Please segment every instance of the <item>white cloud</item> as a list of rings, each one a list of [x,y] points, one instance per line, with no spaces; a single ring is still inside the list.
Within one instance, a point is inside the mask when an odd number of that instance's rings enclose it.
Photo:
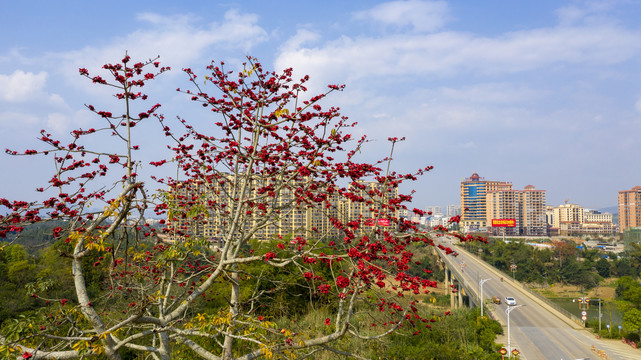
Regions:
[[[73,115],[73,123],[78,126],[85,129],[85,130],[91,127],[92,125],[95,126],[96,118],[95,114],[86,109],[82,109],[74,112]]]
[[[400,27],[409,27],[413,30],[418,31],[433,31],[442,27],[450,19],[448,6],[446,2],[442,1],[429,1],[409,0],[407,1],[394,1],[380,4],[366,11],[356,13],[355,18],[363,20],[372,20],[380,22],[387,26]]]
[[[139,14],[137,18],[152,25],[149,29],[138,30],[123,37],[113,39],[110,43],[103,47],[87,47],[76,51],[54,55],[54,61],[64,63],[60,67],[66,72],[65,76],[78,83],[82,80],[78,75],[77,69],[81,67],[89,69],[92,75],[92,69],[100,69],[104,63],[109,61],[114,62],[122,58],[126,50],[132,58],[138,61],[161,56],[160,60],[162,64],[171,66],[177,70],[195,65],[195,61],[202,61],[216,55],[208,51],[213,46],[232,48],[238,51],[247,52],[257,44],[268,40],[268,33],[258,25],[258,16],[254,14],[241,13],[234,10],[228,10],[224,15],[224,19],[220,22],[213,22],[200,26],[198,23],[199,17],[185,15],[165,16],[153,13],[147,13]],[[84,87],[89,88],[88,81],[83,81]],[[176,70],[175,75],[181,73]]]
[[[166,16],[148,13],[139,15],[139,19],[149,22],[156,27],[149,30],[140,30],[133,33],[121,40],[115,41],[109,48],[124,49],[134,49],[142,54],[161,54],[164,60],[173,65],[179,64],[185,66],[193,59],[200,59],[206,49],[215,44],[231,47],[247,51],[257,44],[267,40],[268,36],[266,31],[257,25],[259,17],[255,14],[241,13],[235,10],[225,12],[223,22],[214,22],[202,27],[195,25],[198,19],[197,17],[184,15]]]
[[[66,107],[66,103],[64,99],[61,95],[57,94],[50,94],[48,98],[48,102],[53,105],[61,107]]]
[[[10,129],[24,128],[28,126],[30,127],[38,124],[39,120],[37,116],[33,114],[22,113],[18,112],[4,112],[0,114],[0,125],[3,130]]]
[[[572,5],[560,8],[556,11],[560,24],[567,26],[574,25],[580,21],[586,14],[586,10],[582,9],[575,5]]]
[[[588,25],[589,24],[595,25],[600,24],[613,24],[617,22],[609,14],[614,7],[617,1],[609,0],[604,1],[600,0],[595,1],[586,1],[582,3],[576,3],[557,9],[556,12],[560,26],[574,26],[580,24]]]
[[[281,46],[281,50],[296,49],[300,48],[303,45],[316,42],[320,39],[320,35],[317,33],[307,29],[299,29],[296,34],[291,37]]]
[[[191,20],[195,20],[195,16],[191,16],[178,14],[177,15],[167,16],[155,13],[146,12],[136,14],[136,18],[141,21],[147,22],[153,25],[161,25],[168,28],[180,28],[183,24],[187,23]]]
[[[29,72],[25,72],[21,70],[17,70],[9,75],[4,75],[0,74],[0,99],[10,102],[22,102],[32,100],[34,96],[40,94],[46,82],[47,76],[47,72],[40,72],[36,74]]]
[[[516,32],[493,38],[477,37],[467,33],[447,32],[424,35],[396,35],[377,38],[352,38],[344,37],[313,48],[284,49],[275,62],[281,67],[286,64],[306,73],[318,74],[337,82],[342,82],[374,76],[420,76],[427,75],[441,77],[464,73],[481,74],[512,73],[573,64],[605,65],[623,62],[641,50],[640,32],[604,26],[593,28],[550,28]]]
[[[636,101],[635,106],[635,108],[637,112],[641,113],[641,98],[640,98]]]
[[[458,145],[460,147],[466,149],[472,149],[477,147],[476,143],[474,142],[465,142],[467,143],[462,143]]]
[[[58,134],[61,134],[68,130],[70,124],[70,120],[66,115],[58,113],[53,113],[48,115],[46,123],[47,129],[52,131]]]
[[[524,102],[528,102],[541,97],[541,90],[536,90],[529,88],[525,85],[505,82],[487,83],[463,86],[458,88],[448,87],[443,87],[438,90],[442,97],[454,102],[458,102],[492,104],[509,104],[513,105],[520,104]]]

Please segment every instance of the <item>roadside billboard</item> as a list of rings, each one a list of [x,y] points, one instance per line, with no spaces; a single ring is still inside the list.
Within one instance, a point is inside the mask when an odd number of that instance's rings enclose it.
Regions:
[[[388,219],[378,219],[376,222],[376,219],[369,219],[365,221],[365,225],[368,226],[373,226],[376,224],[379,226],[384,226],[389,227],[390,225],[390,220]]]
[[[492,219],[492,227],[516,227],[516,220],[514,219]]]

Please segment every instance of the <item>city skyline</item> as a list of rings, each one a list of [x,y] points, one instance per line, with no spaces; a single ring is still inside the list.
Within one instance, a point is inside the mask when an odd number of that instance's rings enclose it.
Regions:
[[[205,115],[173,90],[188,85],[181,68],[188,67],[201,74],[210,60],[224,61],[233,69],[248,55],[256,56],[269,70],[293,67],[296,75],[310,74],[310,96],[320,92],[326,84],[346,84],[345,92],[333,94],[322,104],[340,106],[342,114],[359,123],[353,135],[367,134],[371,140],[359,159],[372,161],[389,155],[388,137],[407,137],[395,150],[393,170],[403,173],[432,164],[435,168],[411,186],[416,190],[413,207],[456,204],[461,180],[476,172],[488,180],[509,181],[519,190],[530,184],[547,191],[547,204],[558,205],[567,200],[593,210],[617,205],[617,193],[641,184],[641,169],[628,161],[639,148],[641,126],[641,27],[637,20],[641,14],[641,3],[630,1],[542,1],[534,3],[454,1],[367,1],[308,3],[286,1],[270,4],[256,0],[189,4],[185,5],[167,1],[127,3],[115,0],[108,8],[86,2],[44,3],[2,3],[0,28],[5,35],[0,40],[0,141],[3,149],[21,150],[42,148],[36,139],[43,128],[59,137],[78,127],[88,128],[99,121],[83,105],[109,102],[109,94],[92,86],[77,74],[81,66],[94,73],[105,63],[119,61],[126,51],[135,59],[148,59],[160,55],[161,64],[174,68],[147,90],[153,101],[163,103],[162,112],[168,119],[180,115],[191,120]],[[45,185],[54,170],[50,158],[16,158],[0,155],[2,196],[11,199],[37,199],[36,188]],[[159,160],[152,156],[157,137],[140,140],[143,161]],[[150,133],[162,136],[161,131],[151,126]]]

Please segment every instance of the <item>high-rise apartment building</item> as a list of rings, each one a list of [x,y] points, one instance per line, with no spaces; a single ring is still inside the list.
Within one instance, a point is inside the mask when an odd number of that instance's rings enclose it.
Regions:
[[[618,191],[618,203],[619,225],[619,231],[622,232],[627,229],[634,227],[641,227],[641,186],[636,186],[629,190]]]
[[[513,190],[515,189],[489,191],[486,196],[487,212],[487,220],[488,226],[492,226],[492,219],[514,219],[514,227],[496,228],[490,228],[490,232],[496,234],[534,236],[542,236],[547,235],[546,211],[546,194],[545,190],[536,190],[534,186],[529,185],[523,190]]]
[[[522,192],[521,190],[522,228],[522,234],[529,236],[543,236],[548,234],[546,218],[546,190],[537,190],[533,185],[527,185]]]
[[[446,216],[451,218],[452,217],[459,215],[461,215],[461,209],[460,205],[457,205],[451,204],[446,206]]]
[[[356,201],[349,199],[335,199],[335,204],[337,204],[338,214],[338,218],[344,223],[355,220],[362,220],[361,226],[353,231],[355,235],[359,236],[369,231],[371,226],[375,225],[378,219],[382,217],[399,217],[399,212],[391,214],[387,213],[382,204],[388,204],[390,199],[398,196],[398,188],[390,188],[380,183],[376,182],[359,181],[350,185],[350,190],[358,196],[371,200],[371,203]]]
[[[426,208],[426,212],[431,213],[430,215],[436,216],[437,215],[443,216],[443,208],[440,206],[427,206]]]
[[[486,196],[488,192],[503,190],[512,190],[512,184],[508,182],[492,181],[488,181],[480,177],[477,173],[473,173],[469,178],[464,179],[461,183],[461,210],[462,214],[460,224],[465,231],[485,231],[488,226],[487,213],[487,203]]]
[[[175,230],[176,235],[170,237],[177,239],[187,236],[195,236],[214,241],[222,239],[224,235],[232,231],[239,234],[251,232],[251,237],[260,240],[270,239],[277,235],[285,235],[309,237],[338,237],[342,234],[332,223],[330,219],[337,219],[344,224],[356,220],[360,226],[349,227],[355,235],[359,236],[369,231],[373,225],[390,226],[387,222],[377,222],[377,218],[398,217],[398,213],[393,214],[383,213],[387,208],[381,204],[388,204],[391,198],[398,196],[398,189],[387,187],[377,182],[368,182],[362,181],[350,185],[351,198],[339,198],[336,192],[332,195],[327,195],[329,206],[319,204],[313,207],[298,202],[293,189],[283,188],[268,199],[269,208],[279,209],[269,217],[250,210],[243,216],[242,227],[230,230],[229,213],[234,211],[227,206],[219,206],[229,204],[230,187],[228,182],[219,182],[225,186],[211,184],[206,187],[202,185],[180,183],[173,189],[172,194],[177,204],[184,203],[191,203],[189,213],[198,214],[192,217],[181,214],[181,218],[171,218],[169,228]],[[251,194],[257,198],[254,190]],[[218,204],[213,207],[209,204]]]
[[[523,210],[521,204],[521,195],[520,191],[511,189],[509,190],[489,191],[486,196],[487,211],[486,216],[489,230],[495,235],[503,234],[509,236],[516,236],[521,235],[522,219],[522,214]],[[515,219],[515,227],[493,228],[491,227],[493,219]]]

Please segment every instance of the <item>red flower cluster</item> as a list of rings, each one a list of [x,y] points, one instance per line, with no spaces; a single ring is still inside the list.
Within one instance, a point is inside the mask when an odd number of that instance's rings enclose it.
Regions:
[[[336,283],[339,288],[344,288],[350,285],[350,280],[346,277],[342,276],[338,276],[336,280]]]

